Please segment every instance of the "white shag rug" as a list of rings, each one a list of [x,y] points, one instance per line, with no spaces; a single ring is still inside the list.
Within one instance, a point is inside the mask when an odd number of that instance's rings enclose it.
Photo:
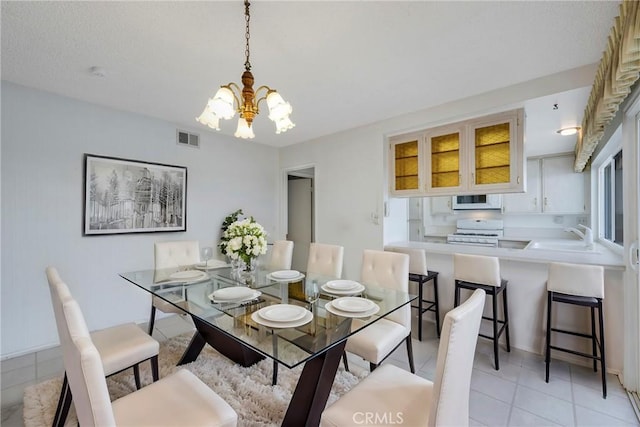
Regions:
[[[195,362],[177,367],[177,363],[189,342],[191,333],[178,336],[161,343],[159,356],[160,379],[179,369],[185,368],[191,371],[228,402],[238,414],[238,426],[280,426],[302,369],[302,365],[290,370],[281,365],[278,371],[278,385],[271,386],[273,364],[271,359],[267,358],[248,368],[239,366],[206,345]],[[61,377],[48,380],[26,388],[24,394],[24,427],[40,427],[51,426],[60,392],[62,381]],[[352,372],[346,372],[340,363],[328,402],[330,404],[358,383],[369,372],[356,366],[350,367]],[[132,368],[106,379],[112,401],[136,390]],[[143,386],[152,382],[151,371],[149,361],[141,365],[141,377]],[[65,426],[78,426],[73,404]]]

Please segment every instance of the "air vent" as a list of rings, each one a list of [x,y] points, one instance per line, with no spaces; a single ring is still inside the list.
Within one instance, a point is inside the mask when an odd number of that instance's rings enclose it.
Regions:
[[[199,148],[199,135],[186,132],[187,131],[177,130],[177,143],[180,145],[192,147]]]

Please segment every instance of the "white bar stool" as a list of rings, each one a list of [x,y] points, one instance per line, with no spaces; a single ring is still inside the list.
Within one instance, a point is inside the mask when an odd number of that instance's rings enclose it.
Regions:
[[[439,312],[438,283],[438,272],[428,270],[426,251],[424,249],[389,246],[385,247],[385,251],[390,251],[408,254],[410,258],[409,271],[409,281],[417,283],[418,287],[418,298],[417,305],[412,305],[412,308],[418,309],[418,336],[420,341],[422,341],[423,317],[424,313],[430,311],[434,313],[437,335],[439,339],[441,334]],[[424,299],[424,286],[430,282],[433,282],[434,292],[433,300]]]
[[[594,372],[597,372],[597,360],[601,362],[603,399],[607,396],[604,332],[603,317],[604,281],[604,268],[600,266],[562,263],[550,263],[547,290],[548,303],[547,308],[547,324],[545,354],[546,372],[545,381],[549,383],[550,355],[552,349],[592,359]],[[590,308],[591,322],[591,334],[565,330],[552,327],[552,302],[576,305]],[[592,343],[592,355],[586,353],[551,345],[551,331],[591,339]],[[596,334],[594,310],[598,308],[599,340]]]
[[[454,271],[455,287],[454,308],[460,304],[460,289],[467,289],[471,290],[482,289],[492,301],[492,317],[483,316],[482,319],[491,321],[493,329],[492,337],[479,332],[479,336],[493,341],[495,369],[499,371],[499,337],[506,332],[506,350],[510,353],[510,343],[507,288],[508,280],[501,279],[500,272],[499,259],[495,257],[463,254],[454,254]],[[498,297],[501,293],[503,298],[503,320],[498,319]]]

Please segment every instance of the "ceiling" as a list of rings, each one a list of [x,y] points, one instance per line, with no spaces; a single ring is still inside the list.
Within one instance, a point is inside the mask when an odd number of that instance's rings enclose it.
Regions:
[[[618,2],[600,1],[482,1],[466,2],[386,1],[253,1],[251,8],[251,62],[256,86],[267,85],[278,90],[292,105],[295,128],[278,136],[265,110],[254,120],[255,142],[279,147],[294,144],[600,61],[614,17],[618,15]],[[2,1],[2,79],[89,102],[160,118],[202,133],[209,130],[194,120],[218,86],[233,81],[239,84],[244,62],[244,8],[241,0],[229,1],[171,2],[38,2]],[[586,88],[530,101],[527,106],[527,140],[538,132],[547,143],[553,143],[554,131],[563,125],[580,123],[590,88]],[[221,122],[221,134],[233,135],[236,119]],[[93,66],[103,67],[105,77],[95,77],[89,70]],[[559,110],[552,110],[553,103],[559,103]]]

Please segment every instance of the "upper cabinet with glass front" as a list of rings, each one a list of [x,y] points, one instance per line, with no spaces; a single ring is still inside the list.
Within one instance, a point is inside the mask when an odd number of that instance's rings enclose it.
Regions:
[[[415,195],[421,192],[423,187],[423,146],[424,138],[423,133],[417,133],[398,137],[391,138],[389,148],[391,193],[397,195]]]
[[[413,195],[456,195],[505,193],[525,191],[524,166],[524,109],[519,109],[425,130],[421,132],[395,137],[390,140],[391,176],[391,194],[396,196]]]
[[[524,113],[522,109],[494,115],[467,122],[470,136],[468,143],[468,168],[469,190],[475,193],[493,193],[520,192],[524,191],[524,130]]]

